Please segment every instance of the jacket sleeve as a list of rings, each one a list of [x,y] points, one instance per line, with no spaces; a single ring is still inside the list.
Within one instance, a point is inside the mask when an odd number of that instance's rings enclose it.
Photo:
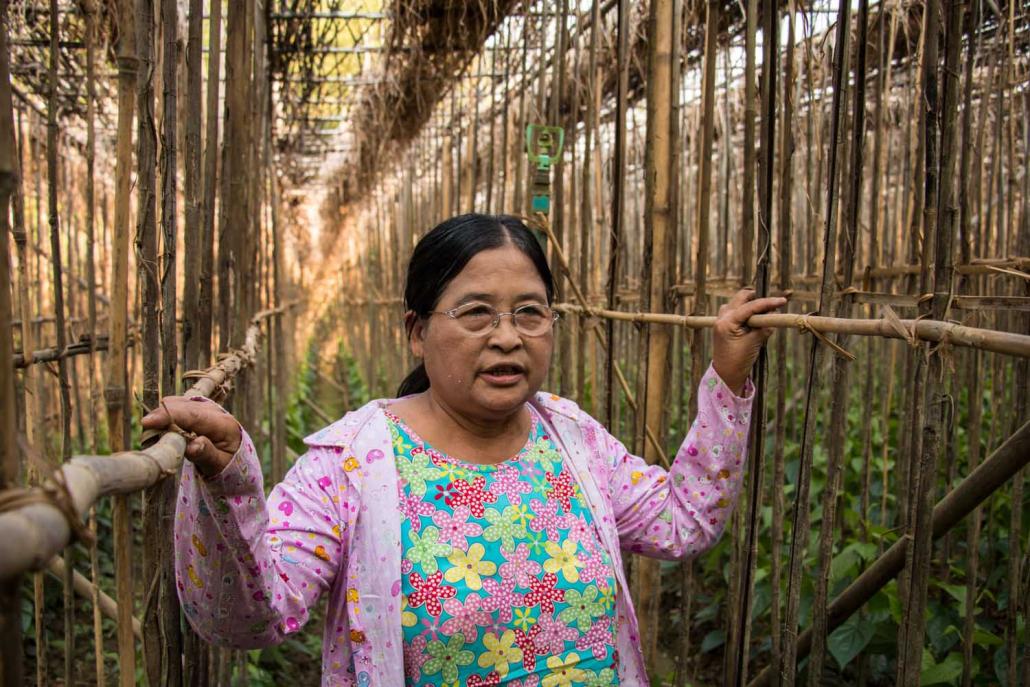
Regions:
[[[741,486],[746,457],[753,388],[749,380],[741,398],[733,394],[710,365],[698,388],[698,413],[668,472],[659,465],[650,465],[641,458],[630,454],[622,443],[602,428],[600,446],[609,471],[609,491],[621,546],[625,550],[651,557],[674,560],[694,557],[713,546],[721,534],[733,509]]]
[[[298,631],[309,618],[309,608],[333,585],[336,574],[345,565],[344,551],[356,514],[357,493],[340,466],[342,458],[336,447],[313,447],[296,462],[281,483],[265,498],[260,464],[253,442],[244,430],[240,448],[222,472],[212,478],[203,477],[189,461],[183,464],[174,529],[177,586],[184,611],[192,627],[208,642],[240,648],[254,648],[280,643],[288,634]]]

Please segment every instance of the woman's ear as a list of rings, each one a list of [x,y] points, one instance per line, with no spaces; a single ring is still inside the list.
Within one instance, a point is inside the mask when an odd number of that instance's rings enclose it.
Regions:
[[[421,359],[423,356],[423,344],[425,320],[421,318],[413,311],[409,311],[405,313],[405,325],[412,353],[415,357]]]

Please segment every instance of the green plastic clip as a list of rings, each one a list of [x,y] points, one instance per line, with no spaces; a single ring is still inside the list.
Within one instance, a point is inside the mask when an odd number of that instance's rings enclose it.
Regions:
[[[530,161],[534,166],[531,190],[531,208],[533,212],[548,213],[550,209],[551,183],[550,171],[553,164],[560,158],[564,141],[564,131],[562,127],[536,124],[528,124],[526,131],[526,139],[527,153]]]

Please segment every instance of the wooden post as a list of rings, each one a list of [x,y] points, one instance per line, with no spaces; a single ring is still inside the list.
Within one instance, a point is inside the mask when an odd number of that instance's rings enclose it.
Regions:
[[[218,187],[219,123],[219,106],[221,38],[221,2],[211,1],[209,5],[209,30],[208,37],[209,53],[207,77],[203,193],[203,225],[199,287],[195,325],[196,333],[191,332],[190,340],[196,343],[196,363],[200,368],[211,362],[213,338],[214,260],[214,244],[216,217],[216,195]],[[187,366],[192,369],[190,360],[187,355]]]
[[[118,65],[118,103],[114,230],[112,236],[110,330],[107,360],[105,396],[110,447],[113,452],[124,451],[129,447],[128,376],[127,344],[128,336],[128,265],[133,124],[136,74],[134,0],[119,0],[117,4],[118,39],[116,46]],[[123,687],[132,687],[135,683],[135,641],[132,631],[132,621],[134,610],[132,532],[129,496],[115,496],[113,500],[113,516],[116,592],[119,614],[117,625],[119,684]]]
[[[203,104],[202,49],[203,0],[189,0],[188,39],[185,58],[186,80],[186,100],[184,186],[185,203],[184,244],[184,273],[186,277],[183,282],[182,342],[183,348],[182,366],[184,371],[201,368],[207,362],[199,319],[202,311],[200,300],[204,255],[208,248],[205,238],[205,221],[202,168],[202,108]],[[208,53],[213,64],[220,58],[217,52]],[[212,15],[216,10],[212,6]]]
[[[11,292],[7,285],[12,284],[8,242],[11,202],[18,181],[19,167],[14,129],[13,108],[9,69],[8,28],[8,0],[0,0],[0,490],[17,485],[19,480],[19,457],[16,441],[16,417],[15,374],[12,360],[13,340]],[[22,607],[21,576],[0,584],[0,635],[5,639],[0,645],[0,682],[6,685],[22,685]]]
[[[783,645],[779,668],[780,684],[793,686],[797,668],[797,629],[799,618],[801,585],[804,574],[803,565],[808,543],[810,486],[817,413],[814,408],[814,393],[820,382],[825,348],[813,337],[809,358],[808,375],[805,397],[805,416],[801,442],[799,470],[796,485],[794,514],[790,547],[788,589],[784,618]],[[846,79],[846,60],[850,31],[850,4],[841,2],[838,14],[833,66],[833,102],[830,125],[829,172],[827,176],[827,208],[824,227],[824,254],[822,279],[819,302],[820,313],[830,306],[835,288],[834,282],[836,262],[837,226],[837,172],[840,156],[841,132],[844,114],[843,90]]]
[[[678,144],[670,138],[672,123],[672,87],[673,0],[652,0],[648,25],[647,127],[645,145],[645,224],[643,282],[644,307],[671,309],[670,288],[675,271],[675,251],[670,249],[674,236],[673,219],[670,215],[672,150]],[[654,429],[658,437],[664,437],[670,361],[671,331],[669,327],[650,327],[645,330],[646,342],[646,379],[639,416],[645,425]],[[656,667],[661,591],[659,561],[639,558],[633,562],[636,579],[635,600],[645,661],[650,672]],[[658,461],[657,449],[645,440],[643,456],[650,464]]]

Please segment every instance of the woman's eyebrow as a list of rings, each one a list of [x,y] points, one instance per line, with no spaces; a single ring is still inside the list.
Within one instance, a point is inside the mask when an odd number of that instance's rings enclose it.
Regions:
[[[496,299],[495,294],[479,292],[463,294],[458,300],[459,305],[474,301],[484,301],[492,304]],[[533,292],[526,292],[515,297],[514,301],[518,301],[533,300],[542,302],[546,301],[546,297],[542,297],[541,293]]]

